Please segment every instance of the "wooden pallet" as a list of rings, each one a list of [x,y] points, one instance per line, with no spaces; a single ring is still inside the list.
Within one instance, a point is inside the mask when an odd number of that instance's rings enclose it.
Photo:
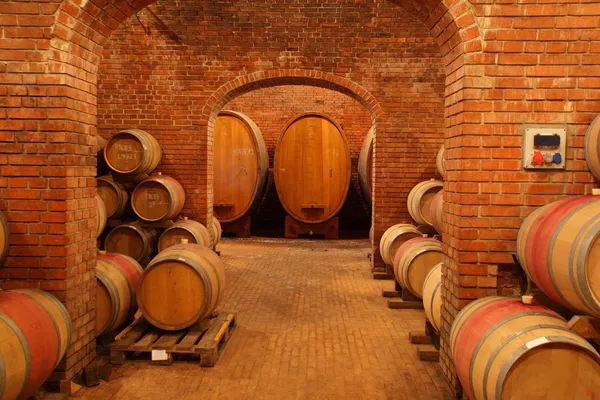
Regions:
[[[110,345],[110,360],[113,365],[122,365],[127,358],[140,359],[150,359],[153,365],[170,365],[174,358],[199,358],[201,367],[214,367],[236,327],[235,313],[222,312],[217,317],[200,322],[187,329],[176,331],[165,331],[150,325],[145,319],[141,318],[136,320],[115,338],[115,342]]]

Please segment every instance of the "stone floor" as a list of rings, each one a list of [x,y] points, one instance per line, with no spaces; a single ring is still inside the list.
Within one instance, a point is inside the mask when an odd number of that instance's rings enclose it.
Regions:
[[[380,293],[383,286],[390,288],[391,282],[372,280],[367,256],[369,249],[367,241],[302,241],[229,239],[219,245],[227,276],[227,292],[220,309],[237,312],[237,328],[215,368],[201,368],[193,362],[177,362],[167,367],[152,366],[147,362],[129,362],[119,369],[124,376],[94,388],[82,390],[75,395],[79,399],[161,399],[423,399],[444,399],[452,397],[435,363],[423,363],[416,358],[415,346],[409,343],[408,331],[422,329],[424,321],[423,311],[388,309]]]

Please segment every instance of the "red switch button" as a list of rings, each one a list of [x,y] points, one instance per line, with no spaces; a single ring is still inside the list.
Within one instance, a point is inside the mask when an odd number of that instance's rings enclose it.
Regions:
[[[539,165],[543,164],[544,160],[544,156],[541,152],[537,151],[535,151],[532,160],[532,164],[535,165]]]

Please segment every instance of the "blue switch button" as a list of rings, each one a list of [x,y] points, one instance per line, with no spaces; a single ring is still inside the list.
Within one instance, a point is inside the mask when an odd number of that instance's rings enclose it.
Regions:
[[[562,155],[559,153],[554,153],[552,161],[556,164],[560,164],[562,161]]]

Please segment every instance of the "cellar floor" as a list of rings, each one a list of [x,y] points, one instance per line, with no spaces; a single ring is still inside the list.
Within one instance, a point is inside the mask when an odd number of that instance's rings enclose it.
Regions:
[[[423,329],[424,312],[413,310],[389,310],[380,294],[383,287],[390,288],[392,282],[372,280],[368,258],[369,246],[368,241],[337,241],[226,239],[218,245],[227,274],[226,294],[220,309],[237,312],[237,328],[215,368],[202,368],[194,362],[176,362],[169,366],[154,366],[142,361],[128,362],[118,370],[124,375],[108,383],[104,381],[97,387],[80,390],[74,397],[81,399],[161,399],[370,399],[441,399],[452,398],[436,363],[423,363],[416,358],[415,346],[409,343],[408,331]]]

